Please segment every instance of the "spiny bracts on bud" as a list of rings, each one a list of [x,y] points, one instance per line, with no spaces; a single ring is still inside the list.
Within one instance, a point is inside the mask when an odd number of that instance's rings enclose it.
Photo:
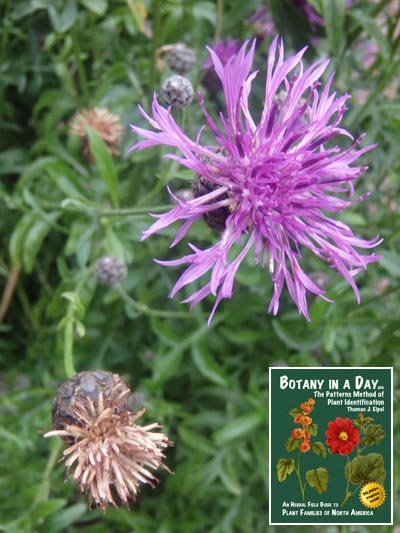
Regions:
[[[174,75],[165,80],[162,86],[162,95],[167,104],[174,108],[178,108],[182,109],[191,103],[194,95],[193,87],[190,81],[186,78],[178,75]]]
[[[126,276],[127,272],[127,268],[125,262],[117,257],[111,256],[103,256],[96,261],[93,272],[95,276],[101,284],[107,286],[114,287],[120,283]]]
[[[162,55],[164,61],[169,69],[179,74],[186,74],[191,70],[196,62],[196,52],[183,43],[177,43],[170,45],[166,45],[160,48],[158,53]]]
[[[62,454],[68,472],[74,467],[73,478],[81,490],[88,493],[90,508],[94,505],[105,511],[106,507],[111,504],[117,507],[120,502],[128,506],[129,498],[135,500],[141,483],[148,484],[154,488],[159,481],[152,471],[160,468],[172,473],[163,462],[165,457],[163,450],[172,444],[166,435],[152,430],[161,427],[158,423],[142,426],[137,425],[136,420],[146,411],[143,409],[137,412],[131,410],[129,401],[130,389],[119,375],[100,370],[79,372],[63,384],[59,389],[53,404],[52,417],[53,431],[46,433],[45,437],[59,436],[70,445]]]

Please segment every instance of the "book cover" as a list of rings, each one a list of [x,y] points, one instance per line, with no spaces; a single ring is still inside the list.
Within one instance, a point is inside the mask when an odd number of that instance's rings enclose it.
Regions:
[[[370,368],[334,368],[276,367],[269,370],[269,521],[271,525],[298,524],[393,524],[392,488],[393,454],[393,402],[392,393],[393,369],[380,367]]]

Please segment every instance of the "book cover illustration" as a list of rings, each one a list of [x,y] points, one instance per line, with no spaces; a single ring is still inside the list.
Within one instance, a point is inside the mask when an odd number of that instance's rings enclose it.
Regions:
[[[393,437],[392,432],[392,368],[326,368],[270,367],[269,419],[270,423],[269,432],[269,521],[271,525],[291,524],[392,524],[393,507],[392,500]]]

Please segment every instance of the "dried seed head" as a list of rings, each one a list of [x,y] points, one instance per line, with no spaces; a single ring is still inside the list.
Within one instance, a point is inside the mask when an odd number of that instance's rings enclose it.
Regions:
[[[183,108],[190,104],[193,98],[194,94],[193,86],[190,81],[186,78],[178,75],[174,75],[166,79],[162,86],[162,95],[166,102],[174,108]]]
[[[111,393],[122,395],[121,399],[115,406],[116,411],[119,413],[126,409],[127,403],[126,391],[130,392],[127,386],[118,375],[102,370],[80,372],[61,385],[53,402],[52,415],[52,423],[53,429],[58,430],[65,429],[68,425],[73,425],[82,427],[84,424],[78,413],[83,409],[89,412],[91,403],[96,410],[100,407],[99,403],[105,398],[110,397]],[[68,437],[61,437],[68,442],[74,442]]]
[[[93,272],[95,276],[101,284],[109,286],[114,287],[120,283],[126,276],[127,272],[127,268],[125,262],[117,257],[109,256],[104,256],[96,261]]]
[[[78,136],[82,139],[82,149],[86,157],[93,160],[87,135],[87,126],[93,128],[106,144],[111,155],[115,156],[119,155],[119,146],[121,137],[124,131],[123,127],[118,116],[112,113],[107,108],[91,108],[80,111],[75,114],[70,123],[70,132]]]
[[[78,373],[61,386],[54,401],[52,413],[53,431],[46,433],[45,437],[58,436],[71,445],[62,453],[68,473],[74,467],[72,476],[82,491],[88,493],[90,506],[95,505],[101,507],[104,511],[109,504],[116,506],[121,502],[128,506],[129,498],[135,499],[141,482],[154,487],[159,481],[152,471],[160,468],[170,472],[167,466],[163,464],[164,455],[163,450],[172,444],[164,433],[150,431],[161,426],[155,423],[143,427],[134,423],[146,411],[133,412],[130,400],[130,390],[119,375],[99,370]]]
[[[163,46],[160,50],[161,54],[163,54],[163,60],[171,70],[179,74],[187,74],[193,67],[196,61],[196,54],[194,50],[188,47],[183,43],[175,43],[177,44]]]

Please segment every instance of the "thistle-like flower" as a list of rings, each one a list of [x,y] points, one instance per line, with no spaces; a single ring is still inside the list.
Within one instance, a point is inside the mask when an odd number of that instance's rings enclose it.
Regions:
[[[161,427],[156,423],[145,426],[136,425],[136,421],[144,412],[144,408],[138,412],[132,412],[129,399],[130,390],[119,375],[99,370],[78,373],[61,386],[53,403],[52,420],[54,431],[46,432],[45,437],[58,436],[71,445],[62,453],[68,472],[75,465],[73,476],[81,491],[88,493],[90,507],[94,504],[104,511],[109,504],[116,506],[122,501],[127,506],[129,498],[136,499],[140,483],[148,484],[153,487],[159,480],[151,470],[163,469],[171,473],[167,466],[163,464],[164,448],[172,445],[165,434],[151,430]]]
[[[215,95],[222,89],[221,81],[215,71],[212,59],[210,56],[204,62],[201,67],[201,83],[207,90],[210,96]],[[229,38],[225,40],[220,40],[216,42],[213,48],[214,52],[218,57],[222,65],[225,65],[229,59],[239,51],[241,45],[239,39],[231,39]]]
[[[76,112],[70,123],[70,131],[81,138],[82,142],[82,150],[86,157],[92,159],[86,128],[89,126],[94,129],[106,144],[111,155],[115,156],[119,155],[119,145],[124,129],[118,116],[112,113],[107,108],[90,108]]]
[[[321,59],[305,68],[302,62],[306,47],[284,60],[284,45],[275,37],[268,54],[264,104],[258,124],[249,110],[249,97],[256,72],[251,72],[255,45],[246,43],[223,65],[214,51],[209,49],[214,68],[222,83],[226,107],[226,117],[221,113],[219,126],[207,112],[201,94],[199,99],[207,125],[216,139],[213,145],[202,145],[200,141],[201,129],[195,140],[191,140],[176,122],[169,111],[160,105],[154,95],[151,117],[141,110],[155,131],[132,126],[133,132],[144,138],[131,148],[135,150],[161,145],[178,148],[184,155],[166,154],[195,173],[195,198],[186,202],[169,191],[176,205],[168,213],[153,215],[157,220],[143,235],[143,240],[177,221],[184,221],[170,245],[175,246],[185,235],[193,223],[203,217],[212,228],[220,230],[220,238],[212,247],[203,250],[189,243],[192,253],[176,260],[157,262],[172,266],[188,265],[170,293],[171,298],[183,287],[210,272],[210,279],[185,300],[193,306],[211,293],[216,299],[209,321],[221,299],[232,297],[234,279],[238,268],[250,250],[254,250],[254,262],[268,268],[273,285],[273,294],[268,311],[277,315],[282,288],[286,286],[300,313],[309,319],[306,292],[325,298],[324,292],[301,267],[302,251],[306,248],[343,276],[353,289],[358,302],[361,298],[353,276],[380,258],[375,255],[361,255],[355,248],[372,248],[380,242],[378,237],[368,241],[356,236],[345,223],[330,217],[329,213],[337,214],[364,198],[354,198],[354,181],[367,167],[352,165],[361,155],[372,149],[372,145],[360,148],[362,136],[355,140],[346,129],[339,127],[349,95],[337,96],[331,89],[333,74],[322,87],[320,80],[330,61]],[[338,137],[351,139],[350,147],[341,148],[334,141]]]

